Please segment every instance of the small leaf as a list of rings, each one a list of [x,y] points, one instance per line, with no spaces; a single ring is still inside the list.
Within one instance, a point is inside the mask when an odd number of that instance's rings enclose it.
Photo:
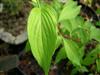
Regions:
[[[82,28],[84,24],[84,20],[79,16],[76,17],[76,18],[69,20],[65,20],[60,23],[64,26],[65,29],[66,27],[66,31],[67,30],[71,33],[73,33],[71,32],[78,28]]]
[[[74,30],[78,28],[83,28],[84,22],[83,18],[79,16],[76,17],[70,20],[70,22],[72,26],[72,30]]]
[[[80,66],[82,67],[76,67],[72,70],[71,75],[76,75],[78,71],[82,73],[84,72],[88,72],[88,69],[84,66]]]
[[[85,66],[81,66],[78,70],[81,72],[88,72],[88,70]]]
[[[99,73],[100,71],[100,58],[96,60],[97,70]]]
[[[51,2],[51,6],[57,11],[58,15],[60,14],[63,4],[60,3],[59,0],[54,0]]]
[[[92,73],[88,74],[91,75],[95,75]]]
[[[96,11],[97,14],[100,14],[100,9],[99,7]]]
[[[25,50],[24,48],[25,52],[27,52],[31,51],[31,49],[29,41],[26,43]]]
[[[96,26],[100,27],[100,21],[97,21],[96,24]]]
[[[72,63],[76,65],[81,66],[80,60],[79,51],[78,53],[79,48],[76,43],[71,40],[67,40],[63,39],[64,43],[64,47],[65,47],[66,54],[68,58]]]
[[[59,19],[60,22],[64,20],[75,18],[80,12],[80,8],[82,7],[76,5],[78,4],[74,1],[70,0],[68,0],[68,3],[67,1],[61,12]]]
[[[76,75],[78,71],[79,70],[75,67],[73,70],[72,68],[71,75]]]
[[[74,38],[75,36],[75,39],[79,39],[80,43],[84,44],[83,45],[87,43],[90,39],[90,35],[89,31],[82,28],[78,28],[72,32],[72,37]]]
[[[100,52],[100,47],[99,44],[96,48],[86,55],[86,56],[83,60],[83,64],[85,65],[89,65],[94,63],[97,58],[97,56]]]
[[[61,36],[58,35],[56,43],[56,48],[55,46],[56,50],[62,43],[62,39]]]
[[[82,62],[82,59],[85,53],[84,48],[84,47],[83,45],[80,49],[79,47],[79,52],[81,60]]]
[[[37,3],[37,0],[33,0],[31,1]]]
[[[67,57],[66,53],[65,48],[61,48],[56,57],[55,63],[57,63],[61,61],[61,60],[66,58]]]
[[[92,25],[93,27],[93,24],[89,21],[85,21],[84,26],[83,24],[83,28],[90,31]]]
[[[64,28],[70,32],[72,32],[72,26],[69,20],[64,20],[66,21],[62,21],[61,24],[63,25],[63,29]]]
[[[91,39],[94,39],[100,42],[100,29],[97,28],[93,26],[91,27],[91,31],[90,35]]]

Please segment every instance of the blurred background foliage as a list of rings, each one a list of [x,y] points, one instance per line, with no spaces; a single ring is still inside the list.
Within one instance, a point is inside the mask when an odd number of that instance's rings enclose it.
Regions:
[[[19,10],[20,12],[24,4],[24,0],[1,0],[0,3],[4,4],[3,5],[3,12],[9,13],[13,15],[20,13],[19,12]]]

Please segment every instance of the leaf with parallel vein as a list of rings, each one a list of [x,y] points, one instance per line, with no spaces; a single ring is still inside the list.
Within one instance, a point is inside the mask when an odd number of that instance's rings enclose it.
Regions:
[[[45,72],[45,75],[47,75],[49,70],[50,65],[52,56],[55,51],[56,42],[57,36],[56,31],[57,33],[56,28],[57,21],[56,18],[55,13],[53,13],[53,7],[51,10],[51,6],[49,9],[49,7],[47,8],[36,8],[32,9],[32,10],[29,16],[28,21],[28,35],[29,41],[32,51],[32,53],[41,67],[42,67]]]

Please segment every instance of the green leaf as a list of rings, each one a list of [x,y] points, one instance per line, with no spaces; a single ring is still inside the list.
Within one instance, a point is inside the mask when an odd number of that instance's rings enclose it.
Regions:
[[[62,39],[61,36],[58,35],[57,37],[56,46],[55,48],[57,49],[62,43]]]
[[[37,0],[33,0],[31,1],[37,3]]]
[[[85,66],[81,66],[81,68],[80,66],[78,70],[81,72],[88,72],[88,70]]]
[[[78,51],[79,49],[78,45],[73,41],[71,40],[67,40],[63,39],[64,43],[64,47],[65,47],[66,54],[69,60],[74,64],[78,66],[81,66],[80,60],[80,56],[78,55],[80,55]]]
[[[29,41],[32,51],[32,53],[36,59],[38,63],[43,69],[45,71],[45,75],[48,75],[48,73],[52,57],[53,53],[54,55],[56,43],[57,38],[56,27],[57,21],[55,16],[53,12],[53,8],[49,7],[44,6],[46,7],[44,8],[45,7],[40,8],[36,8],[32,9],[32,10],[29,16],[28,21],[28,37]]]
[[[63,4],[60,3],[59,0],[54,0],[51,2],[51,6],[57,11],[59,17],[59,15],[60,14]]]
[[[93,27],[93,24],[89,21],[85,21],[84,26],[83,24],[83,28],[90,31],[92,25]]]
[[[56,57],[55,63],[57,63],[61,61],[61,60],[66,58],[67,57],[66,53],[65,48],[61,48]]]
[[[100,29],[97,28],[93,26],[91,28],[90,38],[93,39],[94,39],[100,42]]]
[[[80,16],[78,16],[70,20],[71,26],[72,24],[72,29],[75,30],[77,28],[83,28],[84,23],[84,19]]]
[[[100,9],[99,7],[96,11],[97,14],[100,14]]]
[[[64,26],[64,29],[65,27],[67,31],[68,30],[71,34],[72,32],[72,31],[78,28],[82,28],[84,24],[84,20],[79,16],[75,18],[70,20],[65,20],[60,23]]]
[[[74,1],[70,0],[68,0],[64,6],[61,12],[59,19],[60,22],[64,20],[75,18],[80,12],[80,8],[82,7],[76,5],[78,4]]]
[[[100,58],[96,60],[97,70],[100,74]]]
[[[25,50],[24,48],[25,52],[27,52],[31,51],[31,49],[29,41],[26,43]]]
[[[70,32],[72,31],[72,26],[69,20],[64,20],[66,21],[62,21],[61,24],[63,25],[63,29],[64,28]]]
[[[97,58],[97,56],[100,52],[100,47],[99,44],[96,48],[86,55],[86,56],[83,60],[83,64],[85,65],[89,65],[94,63]]]
[[[78,68],[76,67],[72,69],[71,74],[72,75],[76,75],[78,71]]]
[[[75,39],[79,39],[82,44],[84,45],[88,42],[90,38],[90,34],[89,31],[82,28],[78,28],[72,32],[72,37],[74,38],[75,36]]]
[[[80,48],[79,47],[79,52],[80,56],[79,54],[81,61],[82,62],[83,57],[85,53],[84,49],[86,48],[83,46]]]
[[[100,21],[97,21],[96,23],[97,24],[95,25],[100,27]]]
[[[91,75],[95,75],[92,73],[88,74]]]
[[[82,73],[84,72],[88,72],[88,69],[84,66],[80,66],[82,67],[76,67],[72,70],[71,75],[76,75],[78,71]]]

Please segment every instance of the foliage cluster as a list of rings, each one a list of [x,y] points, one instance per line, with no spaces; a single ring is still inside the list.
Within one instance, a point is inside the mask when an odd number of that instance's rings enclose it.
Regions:
[[[31,11],[28,20],[28,28],[27,26],[28,33],[28,37],[32,52],[33,55],[36,59],[38,63],[43,69],[45,73],[45,75],[48,75],[49,70],[52,58],[57,48],[61,45],[62,45],[62,47],[57,54],[55,62],[56,64],[63,59],[68,58],[70,62],[71,63],[72,63],[75,68],[73,69],[72,74],[73,75],[78,71],[84,72],[88,72],[88,70],[86,66],[96,63],[96,68],[97,72],[100,72],[100,33],[99,35],[100,29],[96,28],[90,21],[86,21],[80,16],[79,15],[81,7],[82,6],[77,5],[77,2],[72,0],[67,0],[67,2],[66,3],[62,3],[58,1],[60,0],[54,0],[50,2],[46,3],[40,0],[32,0],[34,5],[34,7]],[[90,44],[91,47],[86,47]],[[92,43],[94,44],[91,44]]]

